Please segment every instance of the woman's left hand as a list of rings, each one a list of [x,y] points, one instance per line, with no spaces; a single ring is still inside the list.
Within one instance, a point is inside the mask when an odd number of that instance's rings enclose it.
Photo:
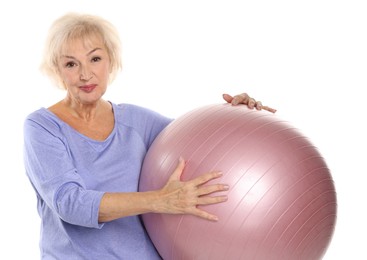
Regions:
[[[276,111],[277,110],[267,106],[264,106],[261,101],[257,101],[246,93],[242,93],[234,96],[232,96],[228,94],[223,94],[223,99],[227,102],[232,104],[233,105],[244,104],[248,106],[248,108],[252,109],[255,108],[258,110],[266,110],[270,112],[275,113]]]

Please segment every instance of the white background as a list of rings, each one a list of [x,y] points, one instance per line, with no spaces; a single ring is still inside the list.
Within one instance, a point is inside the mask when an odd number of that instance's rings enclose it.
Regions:
[[[367,9],[364,1],[349,0],[267,1],[202,0],[108,1],[26,1],[15,0],[0,2],[0,51],[1,101],[0,105],[1,169],[1,244],[0,259],[38,259],[39,218],[36,212],[36,202],[34,193],[25,175],[22,162],[22,126],[25,115],[42,106],[47,107],[62,98],[64,93],[54,88],[38,69],[43,43],[48,29],[53,20],[68,11],[86,12],[103,16],[115,24],[120,33],[123,44],[123,55],[124,69],[107,93],[106,98],[116,103],[129,102],[149,107],[167,116],[176,117],[198,106],[223,102],[220,95],[226,92],[232,94],[246,92],[266,104],[278,109],[277,116],[289,121],[304,132],[319,149],[327,162],[335,182],[338,198],[338,218],[334,236],[324,259],[367,259],[366,241],[367,229],[366,201],[367,197],[366,142],[365,90],[367,78]]]

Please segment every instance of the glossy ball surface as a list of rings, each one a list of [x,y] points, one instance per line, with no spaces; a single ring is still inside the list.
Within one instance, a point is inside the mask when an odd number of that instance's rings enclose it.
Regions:
[[[229,198],[227,202],[203,207],[220,218],[218,222],[212,222],[189,215],[145,214],[143,220],[149,234],[158,251],[165,260],[174,259],[282,259],[295,259],[300,260],[321,259],[327,249],[333,234],[336,220],[337,206],[335,187],[327,165],[315,146],[297,129],[275,115],[265,111],[251,110],[244,106],[232,106],[228,104],[214,104],[195,109],[174,120],[156,139],[148,152],[143,165],[139,189],[143,191],[161,189],[177,165],[178,158],[182,156],[187,162],[181,180],[188,180],[212,170],[221,170],[224,176],[218,181],[230,185],[230,190],[226,193]]]

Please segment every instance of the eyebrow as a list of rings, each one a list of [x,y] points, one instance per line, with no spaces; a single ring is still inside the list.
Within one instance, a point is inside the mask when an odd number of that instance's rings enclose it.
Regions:
[[[98,47],[96,48],[95,48],[87,53],[87,57],[88,56],[98,50],[100,50],[102,49]],[[61,57],[62,57],[73,59],[77,59],[73,56],[67,55],[61,55]]]

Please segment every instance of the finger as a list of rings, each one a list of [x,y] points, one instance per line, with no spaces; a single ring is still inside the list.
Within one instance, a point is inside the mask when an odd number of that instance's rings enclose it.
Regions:
[[[199,186],[205,183],[206,183],[211,180],[221,177],[223,175],[222,172],[218,171],[216,171],[212,172],[206,173],[195,178],[190,181],[194,186]]]
[[[211,214],[205,211],[198,208],[194,208],[192,212],[191,213],[191,214],[199,217],[205,219],[212,221],[217,221],[220,219],[215,215]]]
[[[262,109],[270,112],[275,113],[277,110],[267,106],[263,106],[262,102],[261,101],[257,101],[255,105],[255,108],[258,110],[262,110]]]
[[[262,107],[262,102],[261,101],[257,101],[255,105],[255,108],[258,110],[262,110],[263,106]]]
[[[250,97],[247,93],[243,93],[235,96],[234,97],[231,103],[233,104],[231,105],[237,105],[241,103],[244,104],[248,104],[248,102],[250,98]]]
[[[185,166],[185,159],[184,161],[183,157],[179,157],[178,163],[175,170],[174,171],[170,177],[169,180],[175,180],[179,181],[181,178],[181,176]]]
[[[262,106],[262,109],[268,111],[272,113],[275,113],[277,110],[267,106]]]
[[[256,100],[253,98],[249,98],[247,105],[250,109],[253,109],[254,108],[256,104]]]
[[[228,200],[228,196],[224,195],[220,195],[222,196],[208,196],[200,197],[198,200],[197,205],[207,205],[220,203],[224,202]]]
[[[223,94],[223,98],[227,103],[231,103],[233,99],[233,97],[231,95],[227,94]]]
[[[201,196],[210,194],[216,192],[225,191],[229,190],[229,186],[225,184],[212,184],[214,185],[210,185],[202,186],[197,190],[198,196]]]

